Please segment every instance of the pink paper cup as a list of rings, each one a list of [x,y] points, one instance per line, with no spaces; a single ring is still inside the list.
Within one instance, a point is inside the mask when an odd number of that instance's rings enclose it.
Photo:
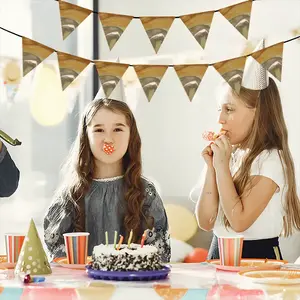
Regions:
[[[7,262],[10,263],[17,263],[20,252],[25,238],[25,235],[19,234],[13,234],[15,233],[10,234],[6,233],[8,234],[5,234],[5,244],[6,248]]]
[[[242,255],[244,237],[242,236],[233,236],[229,237],[218,237],[218,244],[220,260],[220,265],[227,266],[240,266]]]
[[[76,232],[72,233],[67,233],[63,234],[66,248],[66,252],[67,258],[69,264],[87,264],[87,257],[88,241],[89,233],[87,232]]]

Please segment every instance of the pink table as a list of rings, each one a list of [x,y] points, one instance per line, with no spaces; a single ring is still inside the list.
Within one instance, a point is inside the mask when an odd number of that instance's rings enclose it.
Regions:
[[[81,300],[100,299],[121,300],[145,300],[149,299],[154,300],[164,299],[166,300],[179,299],[183,300],[222,299],[291,299],[300,299],[300,286],[273,286],[255,285],[235,273],[221,271],[217,271],[214,267],[198,264],[174,264],[170,275],[168,279],[162,281],[142,282],[123,282],[94,280],[88,277],[84,270],[72,270],[61,267],[53,266],[53,274],[46,276],[46,281],[42,283],[23,284],[19,279],[14,277],[12,270],[5,274],[0,274],[0,300],[64,300],[68,299]]]

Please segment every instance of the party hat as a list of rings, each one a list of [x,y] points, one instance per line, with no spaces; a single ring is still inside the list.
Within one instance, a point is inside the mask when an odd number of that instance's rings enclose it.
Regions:
[[[255,90],[262,90],[268,87],[269,83],[269,78],[267,72],[268,71],[251,56],[247,57],[247,58],[244,70],[242,82],[242,86],[248,89]],[[265,47],[265,43],[264,39],[260,41],[260,42],[255,49],[254,52],[261,50]]]
[[[23,272],[27,274],[33,275],[42,275],[51,274],[52,272],[48,259],[44,250],[39,236],[34,222],[31,218],[29,229],[24,241],[15,270],[16,275]]]

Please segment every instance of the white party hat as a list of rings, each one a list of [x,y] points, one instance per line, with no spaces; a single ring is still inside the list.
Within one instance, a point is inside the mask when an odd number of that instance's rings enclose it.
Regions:
[[[260,64],[251,56],[249,56],[246,60],[243,76],[242,82],[242,86],[248,89],[255,90],[262,90],[268,87],[269,83],[269,79],[267,71],[264,67]],[[261,50],[266,47],[265,46],[265,42],[263,38],[255,49],[254,52]]]

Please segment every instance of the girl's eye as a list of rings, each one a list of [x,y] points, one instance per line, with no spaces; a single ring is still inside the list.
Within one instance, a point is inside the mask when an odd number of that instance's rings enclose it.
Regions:
[[[95,132],[104,132],[104,130],[99,128],[94,131]]]
[[[117,132],[124,131],[120,128],[117,128],[113,131]]]

